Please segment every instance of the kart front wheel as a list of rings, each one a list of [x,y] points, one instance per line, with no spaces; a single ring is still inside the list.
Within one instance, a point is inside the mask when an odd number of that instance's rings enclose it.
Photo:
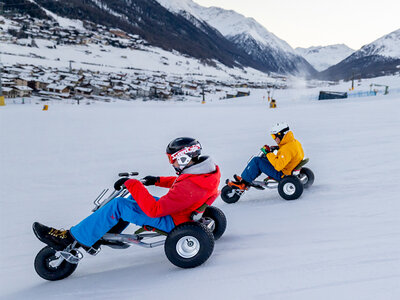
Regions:
[[[240,199],[241,195],[240,193],[243,192],[237,187],[232,187],[227,185],[221,189],[221,197],[223,201],[229,204],[235,203]]]
[[[208,206],[210,207],[207,207],[203,215],[203,217],[209,218],[213,220],[215,224],[214,228],[212,232],[214,237],[214,240],[217,240],[222,236],[226,229],[227,224],[227,220],[225,214],[219,208],[212,206]]]
[[[281,197],[286,200],[293,200],[297,199],[302,195],[303,191],[303,185],[298,177],[294,176],[286,176],[279,182],[278,187],[278,192]]]
[[[167,237],[164,247],[165,253],[170,262],[175,265],[182,268],[194,268],[204,263],[212,254],[214,247],[214,237],[210,230],[205,225],[194,222],[186,222],[174,228]]]
[[[300,171],[300,176],[299,174],[300,179],[303,184],[304,188],[308,188],[311,187],[314,181],[314,173],[308,168],[302,168]]]
[[[39,276],[46,280],[53,281],[60,280],[65,278],[69,276],[74,272],[78,265],[79,264],[72,264],[68,262],[62,258],[57,256],[57,251],[50,247],[46,246],[37,253],[34,263],[35,270]]]

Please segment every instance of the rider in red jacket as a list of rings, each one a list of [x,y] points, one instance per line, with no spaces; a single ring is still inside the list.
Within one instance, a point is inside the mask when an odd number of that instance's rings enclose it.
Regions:
[[[211,205],[218,195],[218,188],[220,177],[220,171],[218,167],[214,165],[210,158],[206,157],[201,157],[198,163],[183,171],[179,177],[158,177],[155,185],[161,187],[170,188],[169,192],[164,196],[157,200],[151,195],[141,182],[135,179],[131,179],[125,182],[126,187],[132,196],[146,215],[153,218],[163,217],[161,216],[171,215],[175,225],[177,225],[190,220],[190,216],[193,211],[205,203]],[[198,174],[193,172],[198,169]]]
[[[218,197],[218,188],[221,174],[219,168],[209,157],[200,155],[202,149],[200,143],[192,138],[176,138],[167,147],[167,154],[171,163],[176,171],[178,177],[161,177],[147,176],[140,181],[135,179],[121,178],[114,184],[114,188],[118,190],[125,186],[131,194],[126,198],[116,198],[68,230],[58,230],[35,222],[33,228],[36,235],[41,241],[58,250],[62,250],[75,241],[83,246],[91,247],[107,232],[117,233],[123,231],[130,222],[140,226],[147,225],[168,232],[172,230],[175,226],[190,220],[191,213],[205,203],[210,204]],[[154,185],[169,188],[168,194],[160,198],[153,197],[147,190],[144,185]]]

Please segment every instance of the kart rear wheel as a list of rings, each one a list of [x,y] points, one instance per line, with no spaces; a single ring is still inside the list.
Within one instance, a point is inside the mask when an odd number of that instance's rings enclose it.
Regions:
[[[214,238],[212,233],[205,225],[194,222],[186,222],[174,228],[167,237],[164,247],[165,253],[170,262],[175,265],[182,268],[194,268],[204,263],[212,254],[214,247]]]
[[[72,264],[60,258],[56,257],[56,250],[48,246],[46,246],[37,253],[34,263],[35,270],[39,276],[46,280],[53,281],[60,280],[65,278],[71,275],[75,270],[79,264]]]
[[[305,179],[302,180],[302,181],[304,188],[308,188],[311,187],[314,181],[314,173],[308,168],[302,168],[300,171],[300,176]]]
[[[212,219],[215,223],[215,227],[213,231],[212,231],[214,238],[214,240],[217,240],[222,236],[226,229],[227,224],[227,220],[226,217],[222,211],[218,208],[213,206],[208,206],[210,207],[207,207],[202,217],[206,217]]]
[[[278,190],[279,194],[283,199],[288,200],[293,200],[297,199],[302,195],[303,191],[303,185],[298,177],[294,176],[286,176],[279,182],[278,186]]]
[[[229,204],[235,203],[240,199],[241,195],[237,193],[239,190],[239,188],[234,186],[235,187],[232,187],[227,185],[223,187],[221,191],[221,197],[223,201]]]

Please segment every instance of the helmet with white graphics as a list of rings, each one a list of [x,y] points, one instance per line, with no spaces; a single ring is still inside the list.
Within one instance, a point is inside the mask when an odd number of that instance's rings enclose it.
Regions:
[[[270,132],[273,139],[279,138],[281,141],[285,135],[289,130],[289,126],[288,124],[284,122],[281,122],[276,124],[272,127]]]
[[[196,139],[188,137],[180,137],[171,141],[166,148],[166,152],[170,163],[173,164],[176,162],[178,163],[178,167],[173,166],[179,174],[191,161],[196,160],[200,156],[202,147],[200,143]]]

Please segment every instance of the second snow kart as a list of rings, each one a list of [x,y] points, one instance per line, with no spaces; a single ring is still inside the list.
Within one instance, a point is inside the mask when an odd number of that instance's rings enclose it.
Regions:
[[[149,226],[143,226],[131,234],[119,233],[107,233],[91,248],[85,249],[88,254],[97,255],[100,251],[102,246],[107,246],[116,249],[124,249],[128,248],[132,245],[136,245],[148,248],[152,248],[164,245],[164,250],[167,257],[170,262],[175,265],[182,268],[194,268],[204,263],[212,254],[214,247],[214,241],[219,239],[224,233],[226,228],[227,222],[225,215],[220,209],[210,205],[213,203],[205,203],[191,213],[191,222],[186,222],[175,227],[172,231],[168,233]],[[34,263],[35,270],[39,276],[47,280],[52,281],[60,280],[69,276],[74,272],[83,256],[81,249],[76,241],[62,251],[58,251],[49,246],[47,246],[40,250],[36,256]],[[107,193],[108,189],[103,190],[94,202],[95,206],[92,211],[95,212],[115,198],[120,197],[127,197],[129,193],[126,188],[112,191],[109,196],[103,199]],[[139,175],[136,171],[129,173],[120,173],[119,177],[127,177]]]
[[[248,188],[252,187],[260,190],[269,189],[278,189],[278,192],[281,197],[286,200],[293,200],[297,199],[302,195],[304,188],[308,188],[314,183],[314,173],[308,168],[303,166],[308,163],[309,159],[305,158],[293,170],[291,175],[283,177],[282,180],[278,181],[267,176],[264,180],[253,180]],[[223,201],[230,204],[235,203],[239,200],[246,190],[243,190],[235,186],[228,185],[229,181],[227,178],[226,184],[228,184],[221,189],[221,197]]]

